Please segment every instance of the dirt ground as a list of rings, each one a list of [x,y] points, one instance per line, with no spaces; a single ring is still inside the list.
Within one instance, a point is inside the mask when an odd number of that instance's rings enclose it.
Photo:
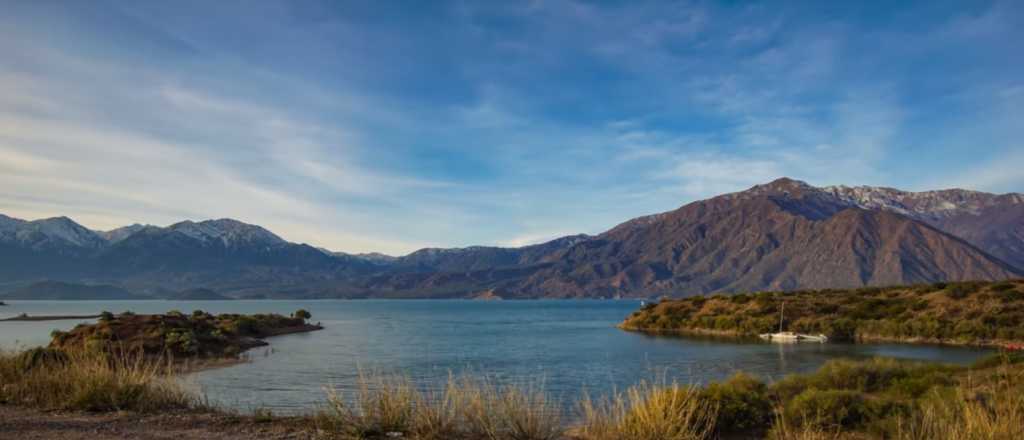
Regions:
[[[279,418],[271,422],[261,423],[252,418],[220,414],[196,413],[173,413],[150,415],[142,415],[131,413],[106,413],[98,414],[84,413],[48,412],[0,405],[0,440],[54,440],[161,439],[187,440],[196,439],[225,440],[245,440],[268,439],[281,440],[292,439],[299,440],[317,438],[316,429],[309,425],[308,420]]]

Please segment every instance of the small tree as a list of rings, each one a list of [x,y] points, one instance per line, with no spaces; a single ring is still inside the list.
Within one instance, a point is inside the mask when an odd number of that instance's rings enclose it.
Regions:
[[[304,320],[304,321],[308,320],[312,317],[311,313],[304,309],[299,309],[292,315],[296,318],[299,318]]]
[[[100,315],[99,320],[102,322],[109,322],[113,320],[114,316],[111,312],[107,311],[103,311]]]

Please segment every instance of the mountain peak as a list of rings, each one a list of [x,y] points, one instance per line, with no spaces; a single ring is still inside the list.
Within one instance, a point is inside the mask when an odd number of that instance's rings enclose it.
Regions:
[[[821,190],[803,181],[786,177],[782,177],[767,183],[755,185],[747,190],[719,196],[728,199],[746,199],[755,197],[772,196],[779,196],[797,198],[803,198],[810,194],[820,194]]]
[[[181,233],[203,242],[214,241],[220,241],[225,245],[238,244],[242,243],[247,244],[278,245],[286,243],[283,239],[262,227],[245,223],[229,218],[195,222],[188,220],[171,225],[168,229]]]
[[[135,223],[130,225],[107,231],[98,231],[98,234],[104,238],[109,242],[114,243],[118,242],[146,228],[149,225],[144,225],[137,223]]]

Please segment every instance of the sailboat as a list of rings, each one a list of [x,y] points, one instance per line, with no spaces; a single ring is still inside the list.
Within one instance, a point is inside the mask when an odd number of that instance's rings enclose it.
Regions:
[[[827,342],[828,337],[823,334],[814,335],[802,334],[789,331],[783,331],[783,326],[784,308],[785,304],[783,301],[780,313],[779,331],[774,333],[765,333],[759,335],[761,339],[767,340],[773,342]]]

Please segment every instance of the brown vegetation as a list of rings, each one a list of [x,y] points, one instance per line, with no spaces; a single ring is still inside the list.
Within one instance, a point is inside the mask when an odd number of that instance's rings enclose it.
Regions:
[[[750,294],[699,296],[651,304],[634,313],[619,325],[622,329],[642,331],[750,336],[779,330],[780,308],[785,304],[783,328],[790,331],[828,335],[832,340],[845,341],[877,340],[985,345],[999,345],[1024,342],[1024,279],[998,282],[963,282],[880,288],[840,289],[788,292],[765,292]]]
[[[247,315],[229,314],[213,315],[198,310],[189,315],[174,311],[161,315],[136,315],[127,312],[116,316],[107,312],[103,313],[96,324],[81,324],[68,332],[54,332],[50,347],[66,349],[139,351],[151,356],[168,356],[175,359],[233,357],[250,348],[267,344],[261,338],[291,333],[318,330],[322,327],[305,323],[310,316],[308,312],[301,310],[293,317],[270,314]]]

